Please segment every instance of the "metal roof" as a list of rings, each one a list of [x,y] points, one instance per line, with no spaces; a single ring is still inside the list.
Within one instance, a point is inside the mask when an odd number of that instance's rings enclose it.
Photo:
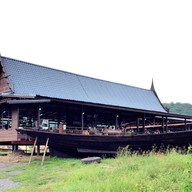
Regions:
[[[138,109],[161,112],[166,112],[159,100],[156,94],[153,90],[149,90],[112,82],[93,78],[80,75],[64,71],[54,69],[33,64],[5,57],[1,57],[1,62],[9,81],[13,86],[13,91],[15,94],[26,95],[38,95],[48,97],[76,101],[87,102],[97,104],[101,104],[127,108]]]

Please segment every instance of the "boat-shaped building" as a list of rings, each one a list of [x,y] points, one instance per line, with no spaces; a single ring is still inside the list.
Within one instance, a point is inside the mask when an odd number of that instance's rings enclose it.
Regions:
[[[15,130],[21,128],[31,129],[32,128],[40,129],[45,131],[75,134],[94,135],[117,135],[140,134],[144,133],[152,134],[156,132],[165,133],[172,131],[182,131],[191,129],[191,116],[168,113],[160,101],[154,88],[153,81],[150,89],[145,89],[132,86],[89,77],[51,68],[46,67],[26,62],[1,56],[0,59],[0,113],[1,117],[0,128],[0,144],[23,144],[27,143],[28,138]]]

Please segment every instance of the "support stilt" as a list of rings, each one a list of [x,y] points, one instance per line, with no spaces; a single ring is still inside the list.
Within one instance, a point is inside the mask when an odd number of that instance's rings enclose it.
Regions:
[[[40,146],[41,145],[37,144],[37,156],[40,156]]]
[[[49,140],[49,138],[47,138],[46,145],[44,151],[43,157],[42,160],[41,165],[42,167],[45,159],[45,156],[47,151]]]
[[[32,158],[35,148],[35,147],[37,143],[37,136],[36,138],[32,149],[30,158],[28,164],[28,166],[31,162]]]

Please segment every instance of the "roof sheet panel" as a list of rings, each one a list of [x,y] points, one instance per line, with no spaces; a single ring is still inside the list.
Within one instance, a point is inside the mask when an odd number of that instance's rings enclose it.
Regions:
[[[99,104],[118,106],[137,109],[141,109],[154,111],[165,112],[165,111],[158,99],[153,91],[139,88],[127,85],[115,83],[79,75],[59,70],[54,69],[32,64],[25,62],[12,59],[4,57],[2,57],[2,62],[7,75],[11,75],[9,77],[10,82],[13,84],[15,94],[26,94],[24,95],[34,94],[54,98],[88,102]]]

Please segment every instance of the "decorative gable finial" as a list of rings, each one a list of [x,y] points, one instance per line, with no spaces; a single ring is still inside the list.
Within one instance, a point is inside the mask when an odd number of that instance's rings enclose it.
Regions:
[[[153,90],[155,93],[155,90],[153,78],[152,79],[151,88],[150,88],[152,92]]]

